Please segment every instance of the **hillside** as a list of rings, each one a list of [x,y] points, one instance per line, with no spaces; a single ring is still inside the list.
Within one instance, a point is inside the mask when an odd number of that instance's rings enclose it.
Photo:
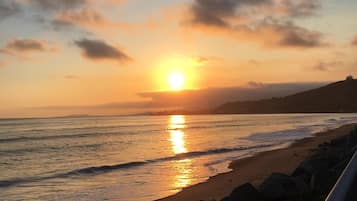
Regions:
[[[213,110],[212,112],[218,114],[245,114],[268,113],[317,113],[340,112],[357,112],[357,80],[352,78],[337,82],[319,88],[307,91],[284,97],[260,100],[258,101],[241,101],[226,103]]]

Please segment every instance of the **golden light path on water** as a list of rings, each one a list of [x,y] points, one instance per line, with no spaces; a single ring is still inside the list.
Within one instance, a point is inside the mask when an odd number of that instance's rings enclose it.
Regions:
[[[174,116],[170,116],[168,127],[170,137],[169,139],[171,143],[172,151],[175,154],[180,154],[188,152],[187,148],[186,147],[186,138],[185,133],[183,129],[185,128],[185,117],[181,115],[172,115]],[[185,159],[181,160],[175,161],[173,163],[173,168],[175,172],[175,175],[174,180],[172,183],[172,187],[175,191],[191,184],[192,182],[192,173],[191,166],[192,162],[191,159]]]

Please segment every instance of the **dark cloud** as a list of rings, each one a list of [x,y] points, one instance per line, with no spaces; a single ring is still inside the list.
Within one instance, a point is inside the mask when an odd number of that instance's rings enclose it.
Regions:
[[[46,49],[45,46],[42,41],[37,40],[33,39],[15,39],[11,41],[6,45],[7,50],[8,49],[9,49],[17,51],[43,51]]]
[[[209,25],[223,27],[230,27],[229,23],[226,21],[227,19],[235,16],[236,14],[237,7],[242,6],[249,5],[253,5],[266,4],[272,2],[269,0],[196,0],[192,6],[191,10],[193,17],[191,20],[192,23],[199,24]]]
[[[67,30],[72,29],[76,27],[72,22],[63,20],[61,19],[55,19],[51,21],[50,24],[53,29],[57,31],[62,30]]]
[[[342,61],[337,61],[325,62],[321,61],[319,62],[312,67],[312,69],[319,71],[328,71],[332,68],[340,66],[344,64]]]
[[[0,3],[0,21],[5,19],[9,17],[17,14],[20,13],[21,9],[19,4],[15,1],[9,0],[1,0]]]
[[[309,16],[314,15],[321,6],[320,4],[320,0],[250,0],[195,0],[191,8],[192,18],[190,21],[195,24],[199,24],[223,27],[230,27],[229,19],[232,18],[245,19],[252,17],[256,17],[257,15],[272,16],[296,17]]]
[[[294,25],[292,22],[285,22],[281,23],[277,21],[273,21],[273,23],[266,23],[262,25],[264,26],[271,27],[280,37],[277,42],[277,45],[283,46],[304,47],[308,48],[311,47],[317,47],[326,46],[327,44],[322,40],[323,38],[323,34],[319,32],[315,31],[312,31],[305,28]]]
[[[222,30],[225,34],[229,33],[235,37],[259,41],[267,46],[305,47],[303,48],[319,47],[325,45],[322,41],[323,35],[318,32],[309,30],[305,28],[295,25],[292,21],[293,18],[314,15],[320,6],[320,0],[314,0],[253,0],[195,0],[191,7],[191,17],[188,24],[201,27],[211,27],[217,30]]]
[[[247,25],[242,25],[234,27],[234,29],[230,29],[230,34],[239,39],[254,40],[259,42],[268,47],[299,47],[306,48],[321,47],[329,45],[323,41],[323,34],[316,31],[312,31],[302,27],[296,25],[290,21],[284,21],[269,17],[253,24]]]
[[[192,9],[193,17],[192,22],[195,23],[209,25],[227,27],[225,26],[229,26],[227,22],[225,22],[225,18],[235,15],[235,11],[236,1],[228,0],[223,0],[219,1],[215,0],[196,0],[191,9]]]
[[[82,6],[86,4],[87,3],[86,0],[31,0],[31,3],[40,8],[46,10],[63,10],[74,9]]]
[[[4,54],[7,55],[17,57],[20,59],[28,59],[31,54],[36,53],[52,52],[56,52],[57,48],[50,42],[44,41],[45,40],[31,39],[12,39],[14,40],[9,40],[3,48],[0,48],[0,54]]]
[[[132,59],[123,52],[117,48],[110,45],[105,42],[100,40],[96,40],[82,39],[83,40],[79,40],[75,41],[75,43],[78,47],[82,49],[83,53],[83,55],[90,59],[98,60],[101,59],[112,59],[124,62],[131,60]]]
[[[321,8],[321,4],[320,0],[286,0],[284,1],[280,1],[280,3],[281,11],[287,15],[293,17],[303,17],[315,15],[317,10],[320,8]]]

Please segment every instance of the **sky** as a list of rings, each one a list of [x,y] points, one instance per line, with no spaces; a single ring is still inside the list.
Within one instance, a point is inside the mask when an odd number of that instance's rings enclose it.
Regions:
[[[257,97],[261,98],[280,95],[289,87],[290,93],[343,79],[348,75],[357,76],[357,12],[357,1],[351,0],[143,0],[0,0],[0,117],[16,117],[49,116],[77,114],[123,114],[172,106],[172,99],[160,98],[170,94],[185,102],[204,100],[214,97],[218,94],[227,94],[215,104],[237,98]],[[173,73],[182,74],[184,80],[179,90],[174,89],[168,80]],[[256,95],[244,97],[242,90],[252,90],[265,96]],[[274,93],[262,93],[263,88],[269,91],[272,86],[278,86]]]

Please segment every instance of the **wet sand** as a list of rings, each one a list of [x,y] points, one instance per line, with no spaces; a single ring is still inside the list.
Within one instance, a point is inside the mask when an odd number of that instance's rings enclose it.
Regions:
[[[300,140],[293,143],[289,147],[271,151],[263,152],[251,157],[237,160],[231,162],[230,167],[232,171],[225,173],[219,174],[210,178],[206,181],[186,188],[174,195],[159,200],[162,201],[208,201],[217,200],[217,201],[230,194],[234,188],[242,184],[249,182],[256,186],[260,184],[264,179],[274,172],[278,172],[287,174],[291,174],[295,169],[304,159],[313,154],[319,144],[322,144],[331,140],[348,134],[351,130],[354,124],[349,124],[332,130],[316,133],[314,137]]]

